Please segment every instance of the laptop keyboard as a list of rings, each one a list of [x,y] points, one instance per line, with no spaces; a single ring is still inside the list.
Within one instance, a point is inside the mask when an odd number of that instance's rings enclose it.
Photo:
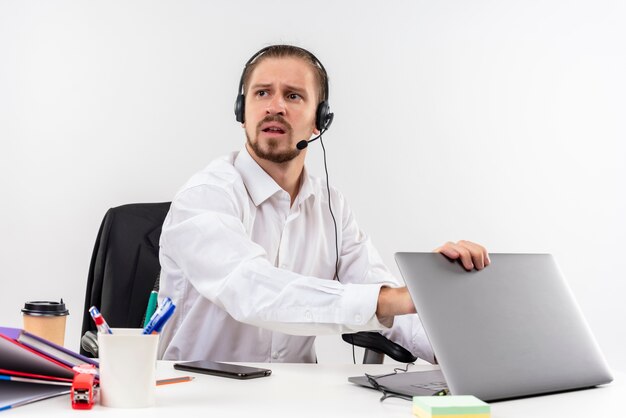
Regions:
[[[437,391],[447,389],[447,385],[446,382],[430,382],[432,383],[421,384],[417,384],[409,385],[412,387],[428,390]]]

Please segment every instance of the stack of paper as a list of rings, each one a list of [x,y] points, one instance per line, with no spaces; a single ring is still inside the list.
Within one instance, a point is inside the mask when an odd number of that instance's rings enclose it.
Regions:
[[[490,405],[473,396],[417,396],[413,398],[413,414],[419,418],[490,418]]]

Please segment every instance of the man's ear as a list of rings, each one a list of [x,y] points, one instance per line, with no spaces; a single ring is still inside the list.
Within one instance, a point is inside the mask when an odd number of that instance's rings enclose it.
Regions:
[[[313,132],[313,135],[319,135],[320,131],[316,128],[318,127],[315,127],[312,132]]]

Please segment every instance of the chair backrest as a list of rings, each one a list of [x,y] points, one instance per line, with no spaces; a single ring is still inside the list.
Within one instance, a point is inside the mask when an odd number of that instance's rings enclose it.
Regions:
[[[87,284],[81,336],[88,331],[95,331],[95,326],[88,312],[89,307],[97,306],[111,327],[127,327],[134,328],[141,327],[150,293],[160,272],[160,266],[158,257],[161,228],[171,202],[162,203],[149,203],[129,204],[109,209],[105,215],[98,233],[91,260]],[[82,347],[81,354],[90,355]]]

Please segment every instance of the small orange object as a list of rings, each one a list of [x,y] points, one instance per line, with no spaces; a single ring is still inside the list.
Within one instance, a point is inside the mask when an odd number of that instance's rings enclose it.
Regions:
[[[74,377],[72,385],[72,389],[70,394],[71,398],[71,404],[73,409],[80,409],[87,410],[92,408],[94,403],[94,384],[96,369],[94,365],[88,364],[84,364],[79,366],[75,366],[73,369],[77,372]]]

